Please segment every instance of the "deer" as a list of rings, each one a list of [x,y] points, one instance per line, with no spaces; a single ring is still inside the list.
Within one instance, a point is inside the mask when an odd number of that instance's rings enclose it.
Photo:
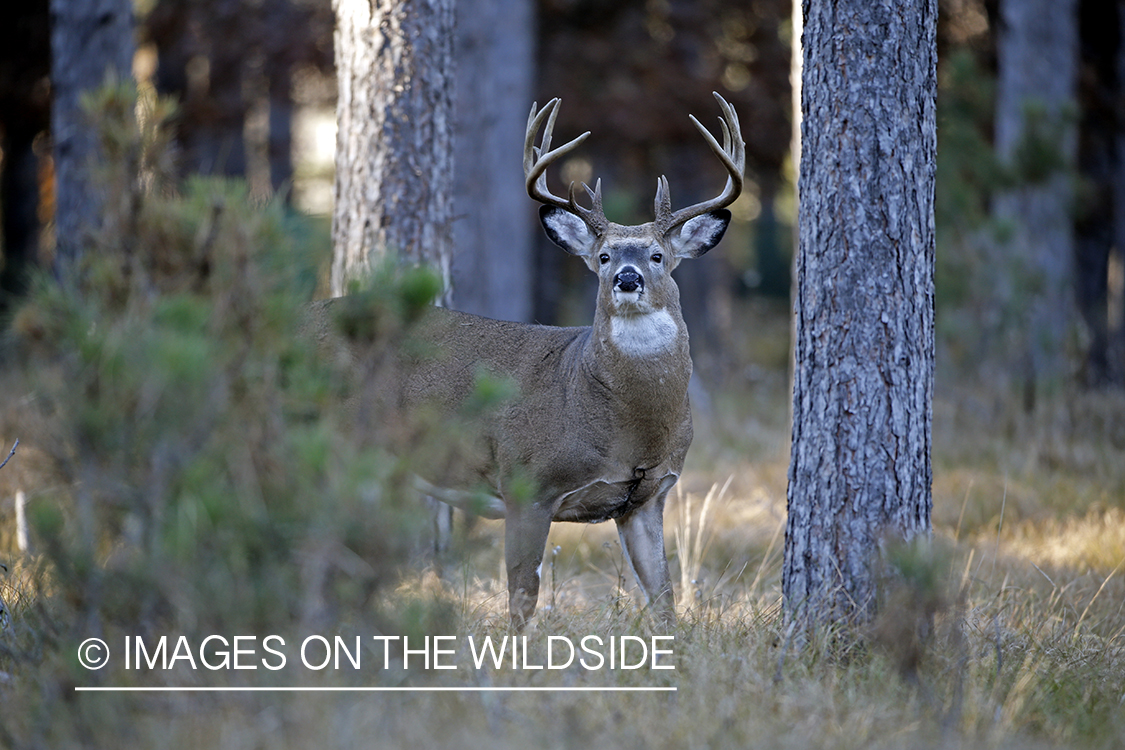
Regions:
[[[598,279],[597,301],[591,326],[557,327],[496,320],[434,307],[421,325],[420,335],[441,354],[410,359],[397,376],[400,402],[407,410],[429,406],[453,414],[472,394],[475,373],[486,372],[514,383],[514,395],[484,421],[476,464],[465,473],[488,488],[484,495],[417,477],[422,493],[487,518],[503,519],[509,617],[514,630],[522,630],[536,611],[547,537],[553,522],[615,522],[623,554],[651,612],[664,624],[675,623],[675,604],[664,543],[663,518],[666,497],[680,477],[693,434],[688,388],[693,367],[677,287],[671,275],[681,261],[700,257],[721,241],[731,219],[730,206],[742,191],[746,151],[734,108],[715,92],[721,111],[722,144],[693,116],[688,116],[727,171],[727,181],[719,196],[673,212],[667,177],[657,179],[653,221],[633,226],[610,222],[604,214],[600,178],[592,189],[583,182],[591,207],[580,205],[572,182],[564,199],[547,188],[546,170],[586,141],[589,131],[552,150],[550,141],[561,100],[552,98],[540,111],[533,103],[525,136],[523,162],[527,194],[540,204],[539,217],[547,236],[563,250],[582,259]],[[530,500],[513,491],[511,477],[518,473],[535,489]],[[540,146],[533,145],[542,128]]]

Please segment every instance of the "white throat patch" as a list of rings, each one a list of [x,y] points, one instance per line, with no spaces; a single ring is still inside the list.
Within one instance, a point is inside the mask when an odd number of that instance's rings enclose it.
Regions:
[[[616,315],[611,318],[611,337],[616,347],[626,354],[634,356],[642,356],[662,351],[670,347],[679,335],[678,327],[670,314],[663,309],[654,312],[632,315]]]

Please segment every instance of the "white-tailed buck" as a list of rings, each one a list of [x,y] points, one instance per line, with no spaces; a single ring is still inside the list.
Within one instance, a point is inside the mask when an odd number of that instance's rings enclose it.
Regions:
[[[515,385],[515,395],[488,417],[482,427],[476,464],[461,475],[488,489],[485,500],[470,487],[442,488],[436,476],[420,483],[429,495],[487,517],[505,519],[505,550],[511,619],[519,629],[535,611],[547,535],[552,521],[592,523],[615,520],[624,552],[651,607],[666,621],[674,620],[674,603],[663,539],[663,512],[667,494],[679,477],[693,433],[687,392],[692,366],[678,289],[670,274],[682,260],[700,256],[720,242],[730,220],[729,206],[742,190],[745,152],[736,112],[719,94],[723,146],[695,119],[691,118],[729,174],[724,190],[714,199],[672,212],[668,182],[663,176],[657,181],[654,222],[629,227],[606,220],[599,181],[590,189],[591,209],[578,205],[572,183],[566,199],[549,192],[545,170],[584,141],[589,132],[553,150],[550,144],[559,99],[531,111],[523,150],[527,193],[544,204],[539,215],[549,238],[569,253],[580,256],[600,280],[592,326],[564,328],[499,321],[436,308],[421,325],[422,337],[435,345],[436,356],[411,357],[400,372],[398,403],[408,409],[434,407],[454,415],[471,395],[481,372],[507,380]],[[511,489],[513,476],[535,492],[530,502]],[[539,148],[533,145],[540,128],[544,131]]]

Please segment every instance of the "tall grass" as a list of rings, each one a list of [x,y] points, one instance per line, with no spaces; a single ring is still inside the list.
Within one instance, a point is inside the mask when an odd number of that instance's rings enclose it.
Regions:
[[[882,641],[878,632],[844,650],[832,631],[822,631],[801,650],[787,647],[776,608],[779,567],[774,561],[763,574],[764,587],[752,592],[744,579],[720,611],[685,605],[678,626],[661,634],[674,635],[675,672],[562,670],[474,669],[462,660],[458,672],[399,671],[394,674],[411,686],[676,686],[675,694],[549,693],[334,694],[203,696],[72,695],[61,710],[79,717],[94,746],[115,742],[125,731],[130,745],[245,747],[348,747],[375,742],[381,747],[550,746],[648,747],[917,748],[944,747],[1120,747],[1125,661],[1120,589],[1111,590],[1117,578],[1053,571],[1051,580],[1019,559],[991,549],[982,552],[948,542],[943,554],[932,557],[933,572],[950,597],[936,616],[932,633],[922,641],[913,672],[904,671],[900,644]],[[588,634],[649,634],[651,626],[633,600],[583,595],[587,584],[597,589],[615,551],[591,544],[592,559],[559,563],[573,596],[540,614],[527,635],[540,649],[548,634],[577,640]],[[459,614],[428,632],[500,638],[508,634],[490,549],[469,557],[457,583],[425,574],[408,575],[389,597],[402,610],[421,597],[436,597]],[[386,675],[330,671],[300,674],[300,685],[346,685],[380,683]],[[715,512],[710,522],[721,530],[731,515]],[[488,541],[495,532],[483,526],[471,535]],[[568,534],[562,534],[560,558],[567,560]]]

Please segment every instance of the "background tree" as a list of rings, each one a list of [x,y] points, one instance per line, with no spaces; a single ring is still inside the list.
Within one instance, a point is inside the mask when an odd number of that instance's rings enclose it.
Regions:
[[[158,60],[153,81],[159,93],[174,96],[180,107],[175,123],[181,172],[247,177],[256,193],[273,193],[288,198],[293,172],[292,125],[294,104],[293,80],[298,71],[313,70],[329,76],[332,68],[332,38],[333,16],[329,4],[312,0],[188,0],[162,0],[142,19],[144,40],[155,48]]]
[[[909,538],[929,532],[931,508],[931,439],[933,372],[933,305],[936,48],[937,3],[804,0],[799,242],[796,270],[795,376],[783,586],[786,613],[802,623],[869,618],[875,610],[875,555],[885,537]]]
[[[404,263],[429,265],[439,272],[446,283],[442,303],[450,301],[451,236],[453,168],[453,0],[373,0],[334,0],[337,23],[335,42],[338,82],[336,176],[332,235],[334,252],[331,276],[332,295],[342,295],[350,281],[364,277],[378,260],[393,251]]]
[[[522,172],[522,142],[534,89],[535,9],[532,0],[463,0],[457,4],[454,206],[452,275],[458,309],[499,319],[530,322],[532,315],[534,224]]]
[[[1079,106],[1077,160],[1080,196],[1075,215],[1075,287],[1079,309],[1090,336],[1084,363],[1084,379],[1087,384],[1098,386],[1109,384],[1125,385],[1125,350],[1122,346],[1122,320],[1111,327],[1111,307],[1109,303],[1111,259],[1116,245],[1118,256],[1125,251],[1125,152],[1125,81],[1125,46],[1122,39],[1125,28],[1125,4],[1081,0],[1078,4],[1079,42],[1078,99]]]
[[[42,167],[42,149],[36,153],[36,139],[50,128],[50,46],[48,0],[35,0],[31,2],[8,4],[0,14],[0,155],[0,201],[3,259],[0,263],[0,318],[10,309],[12,297],[24,293],[27,273],[37,260],[40,241],[39,196],[39,178]]]
[[[51,120],[54,145],[56,263],[69,261],[78,255],[83,243],[83,234],[97,222],[99,215],[99,196],[87,173],[96,146],[95,133],[82,110],[80,101],[83,93],[101,85],[109,72],[123,79],[131,76],[134,50],[132,0],[51,0],[51,81],[53,104]]]
[[[1009,372],[1023,382],[1026,406],[1033,406],[1036,390],[1045,384],[1056,383],[1070,372],[1066,348],[1071,344],[1075,320],[1072,197],[1068,170],[1073,169],[1076,145],[1075,102],[1078,53],[1076,0],[1001,0],[998,40],[998,69],[995,148],[1016,179],[1016,186],[995,196],[994,215],[1004,223],[1004,234],[996,247],[995,266],[1004,272],[996,287],[1006,339],[1000,343],[1010,355]]]
[[[1125,99],[1125,11],[1118,2],[1118,44],[1116,56],[1117,112],[1117,157],[1114,186],[1115,222],[1114,241],[1118,271],[1117,282],[1117,319],[1111,323],[1115,330],[1112,340],[1113,361],[1116,362],[1118,383],[1125,388],[1125,113],[1120,105]]]

